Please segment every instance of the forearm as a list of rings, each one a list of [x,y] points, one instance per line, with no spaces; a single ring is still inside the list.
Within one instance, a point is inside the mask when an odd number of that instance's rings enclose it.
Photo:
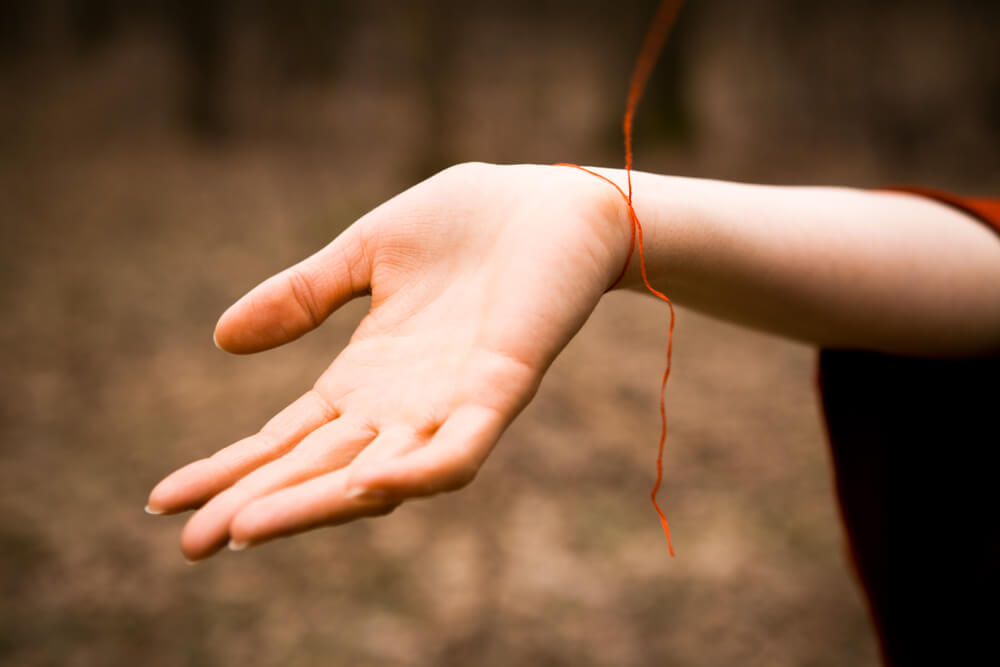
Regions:
[[[650,281],[679,304],[732,321],[824,346],[853,347],[924,356],[957,356],[1000,351],[1000,239],[993,231],[962,213],[932,201],[910,195],[839,188],[761,186],[633,173],[634,204],[645,234],[645,252]],[[642,290],[637,251],[619,287]],[[628,223],[623,213],[615,223],[623,230],[618,239],[622,262],[627,251]],[[624,171],[599,170],[620,184],[625,182]]]

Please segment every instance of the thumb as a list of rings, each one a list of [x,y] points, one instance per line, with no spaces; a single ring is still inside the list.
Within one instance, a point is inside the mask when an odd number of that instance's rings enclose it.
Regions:
[[[348,301],[368,292],[371,268],[357,225],[352,225],[322,250],[262,282],[225,311],[216,325],[214,340],[220,348],[233,353],[243,354],[264,350],[292,341],[320,325],[328,315]]]

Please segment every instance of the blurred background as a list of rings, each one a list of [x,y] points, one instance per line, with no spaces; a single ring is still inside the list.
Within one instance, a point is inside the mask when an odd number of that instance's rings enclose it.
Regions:
[[[363,212],[444,166],[466,160],[622,165],[620,122],[631,65],[656,1],[369,2],[176,0],[0,1],[0,515],[0,662],[9,665],[874,665],[878,654],[866,612],[846,561],[814,386],[814,350],[680,310],[668,404],[671,425],[662,502],[673,528],[678,557],[670,559],[650,503],[658,425],[656,398],[667,331],[663,304],[638,295],[610,294],[548,375],[537,398],[511,428],[475,483],[459,493],[405,505],[386,518],[321,531],[188,566],[176,546],[183,518],[151,518],[142,512],[148,490],[167,472],[249,433],[307,388],[346,341],[367,304],[352,303],[314,334],[275,352],[237,359],[215,350],[210,338],[216,315],[252,285],[324,244]],[[648,171],[759,182],[876,186],[912,182],[995,196],[1000,185],[1000,77],[996,46],[1000,7],[996,2],[837,2],[693,0],[684,11],[637,114],[636,167]]]

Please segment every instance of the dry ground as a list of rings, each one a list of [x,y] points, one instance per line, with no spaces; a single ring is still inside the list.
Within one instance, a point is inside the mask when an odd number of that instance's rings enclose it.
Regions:
[[[5,165],[5,206],[19,214],[2,250],[7,277],[2,286],[4,364],[0,542],[4,592],[0,613],[0,654],[21,665],[205,664],[594,665],[834,665],[871,663],[874,649],[861,602],[846,568],[813,384],[813,351],[680,311],[676,339],[676,370],[668,391],[671,427],[662,500],[674,528],[678,557],[670,559],[646,493],[652,481],[657,423],[655,400],[664,348],[665,312],[654,300],[634,295],[611,295],[553,367],[534,403],[512,427],[474,485],[459,493],[406,505],[387,518],[331,529],[188,567],[175,546],[182,520],[144,515],[145,494],[160,476],[257,428],[270,414],[304,390],[346,340],[365,303],[352,304],[316,333],[282,350],[250,358],[228,357],[211,346],[214,317],[245,288],[317,246],[374,199],[389,193],[334,164],[324,166],[262,151],[218,154],[154,146],[54,163]]]
[[[474,485],[458,494],[406,505],[387,518],[320,532],[189,567],[175,548],[181,521],[143,515],[144,495],[160,476],[257,428],[270,414],[304,390],[346,340],[365,303],[352,304],[316,333],[284,349],[252,358],[230,358],[212,347],[210,334],[216,315],[249,285],[310,251],[398,184],[380,185],[337,163],[247,148],[221,154],[161,145],[48,161],[4,165],[4,210],[17,213],[2,250],[6,276],[2,288],[4,364],[0,533],[4,594],[0,612],[0,653],[22,665],[206,664],[593,665],[834,665],[871,663],[873,646],[864,611],[845,564],[813,383],[813,350],[679,312],[675,370],[668,395],[671,424],[662,501],[673,523],[678,556],[670,560],[646,494],[652,480],[657,422],[655,400],[664,348],[665,312],[654,300],[634,295],[611,295],[553,367],[536,400],[510,430]]]

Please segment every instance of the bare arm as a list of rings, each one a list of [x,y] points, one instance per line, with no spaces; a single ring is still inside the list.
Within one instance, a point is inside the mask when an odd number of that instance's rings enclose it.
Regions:
[[[680,304],[733,321],[823,346],[856,347],[916,356],[966,356],[1000,351],[1000,237],[985,225],[948,206],[914,195],[838,188],[764,186],[633,173],[635,207],[646,232],[647,261],[651,282]],[[622,287],[641,289],[637,263],[633,263]],[[603,174],[624,183],[624,173],[605,169]]]

